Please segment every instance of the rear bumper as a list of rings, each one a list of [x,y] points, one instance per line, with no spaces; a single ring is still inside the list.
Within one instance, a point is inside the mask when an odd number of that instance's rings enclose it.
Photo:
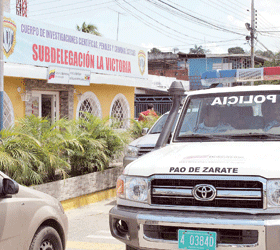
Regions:
[[[170,240],[153,236],[153,232],[148,234],[147,228],[161,230],[160,228],[170,229],[174,231],[178,229],[186,229],[190,228],[194,230],[217,231],[218,235],[220,230],[236,230],[240,232],[248,233],[252,232],[256,233],[256,242],[248,244],[247,243],[237,244],[233,242],[225,244],[218,243],[216,250],[231,250],[237,248],[256,250],[272,250],[279,249],[280,243],[280,215],[255,215],[233,214],[210,213],[192,212],[161,211],[159,210],[145,210],[116,206],[110,210],[110,229],[113,236],[128,245],[141,249],[178,249],[178,239],[172,239]],[[127,226],[127,230],[120,232],[116,226],[119,220],[123,220]]]

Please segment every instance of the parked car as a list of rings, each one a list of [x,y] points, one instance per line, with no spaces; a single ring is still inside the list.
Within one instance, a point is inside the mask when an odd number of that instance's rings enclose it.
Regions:
[[[161,116],[155,123],[151,128],[149,131],[148,128],[144,128],[143,131],[144,136],[140,137],[133,141],[129,144],[125,155],[123,159],[123,165],[124,167],[141,156],[152,151],[154,148],[161,132],[166,121],[168,116],[169,112],[167,112]],[[176,121],[173,126],[173,128],[174,128]]]
[[[66,243],[68,227],[68,220],[66,215],[60,202],[54,198],[46,194],[21,185],[16,182],[0,171],[0,249],[3,250],[36,250],[43,249],[62,250],[66,249]]]

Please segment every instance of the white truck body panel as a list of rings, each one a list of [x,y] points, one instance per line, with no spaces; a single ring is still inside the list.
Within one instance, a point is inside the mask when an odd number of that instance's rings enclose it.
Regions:
[[[259,176],[269,178],[279,177],[280,161],[280,142],[266,142],[254,141],[247,142],[226,141],[224,142],[200,142],[180,143],[169,145],[157,151],[152,152],[133,162],[126,167],[124,174],[136,176],[150,176],[154,174],[175,174],[182,175],[186,174],[190,175],[194,174],[227,175],[244,175]]]

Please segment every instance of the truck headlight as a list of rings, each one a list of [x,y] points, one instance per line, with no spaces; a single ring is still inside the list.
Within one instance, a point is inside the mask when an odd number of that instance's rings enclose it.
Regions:
[[[267,197],[268,207],[279,207],[280,205],[280,180],[270,180],[268,181],[267,182]]]
[[[120,198],[126,199],[138,202],[147,202],[148,198],[148,180],[145,178],[137,177],[133,177],[121,176],[118,178],[117,185],[117,197]]]
[[[138,147],[132,146],[129,145],[127,149],[126,156],[131,157],[138,157],[138,151],[139,151]]]
[[[126,180],[126,198],[130,200],[141,202],[147,202],[148,190],[148,184],[147,179],[143,178],[129,177]]]

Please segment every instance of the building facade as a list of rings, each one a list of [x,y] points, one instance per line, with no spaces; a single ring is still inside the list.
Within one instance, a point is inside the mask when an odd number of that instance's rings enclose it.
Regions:
[[[185,62],[179,62],[183,65],[188,64],[189,73],[190,89],[195,90],[203,88],[201,84],[201,75],[207,71],[216,70],[244,69],[251,68],[251,58],[249,54],[216,54],[218,55],[212,54],[199,54],[195,55],[191,54],[186,54]],[[255,65],[261,65],[264,63],[265,59],[261,57],[255,56]]]
[[[149,75],[155,75],[159,76],[172,77],[177,79],[178,80],[188,81],[189,79],[188,69],[187,65],[183,59],[181,58],[180,54],[176,54],[169,52],[167,53],[149,53],[148,56],[148,61],[149,69],[148,71]]]
[[[34,21],[4,12],[4,19],[4,122],[4,128],[11,126],[19,119],[27,115],[33,115],[41,117],[47,117],[53,121],[63,117],[74,119],[78,118],[83,111],[89,112],[101,118],[114,118],[121,122],[122,129],[129,125],[129,119],[134,116],[134,99],[135,87],[149,88],[148,74],[147,53],[146,49],[136,46],[122,43],[84,33]]]

